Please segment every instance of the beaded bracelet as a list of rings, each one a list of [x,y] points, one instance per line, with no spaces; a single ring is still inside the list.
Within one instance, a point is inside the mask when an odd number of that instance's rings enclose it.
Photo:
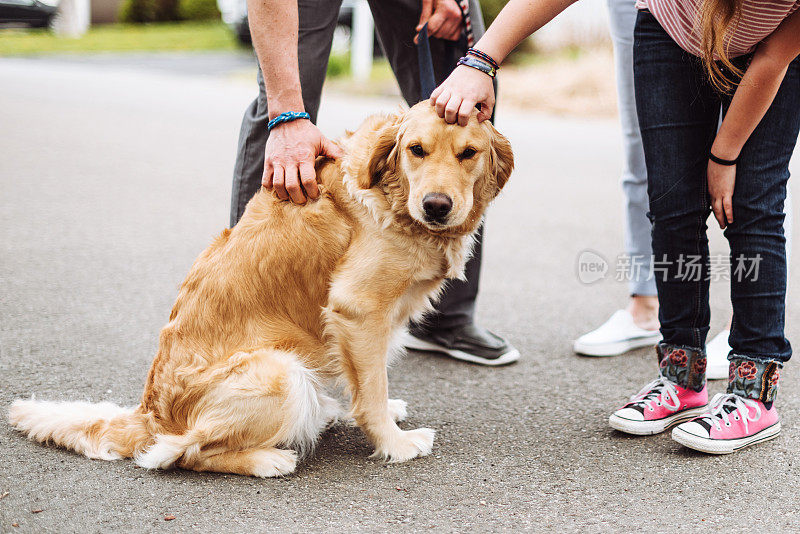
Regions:
[[[493,78],[494,78],[496,74],[496,70],[493,66],[474,57],[464,56],[458,61],[457,66],[463,65],[469,67],[473,68],[482,72]]]
[[[306,119],[310,120],[310,115],[305,112],[299,112],[289,111],[281,114],[269,121],[267,127],[268,131],[270,131],[275,127],[283,123],[289,122],[300,119]]]
[[[468,55],[473,55],[478,58],[483,60],[488,63],[492,66],[497,70],[500,68],[498,63],[490,56],[484,52],[475,48],[470,48],[466,51]]]

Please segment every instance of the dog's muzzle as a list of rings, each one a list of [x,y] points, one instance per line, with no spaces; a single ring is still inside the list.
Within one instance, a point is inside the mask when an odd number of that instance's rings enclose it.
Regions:
[[[428,193],[423,197],[422,204],[426,222],[440,224],[444,224],[453,207],[453,201],[448,195],[441,193]]]

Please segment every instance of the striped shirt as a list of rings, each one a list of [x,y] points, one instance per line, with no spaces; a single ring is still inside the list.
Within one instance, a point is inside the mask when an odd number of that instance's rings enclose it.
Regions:
[[[774,32],[781,22],[800,6],[800,0],[743,0],[738,24],[734,23],[726,36],[726,41],[729,57],[736,57],[752,51],[758,43]],[[701,43],[702,35],[699,26],[700,10],[703,0],[636,0],[636,8],[641,9],[648,9],[674,41],[685,50],[697,56],[702,55]]]

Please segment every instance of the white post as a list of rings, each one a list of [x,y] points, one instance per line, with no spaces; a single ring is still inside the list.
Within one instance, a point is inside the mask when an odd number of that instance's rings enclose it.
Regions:
[[[58,11],[52,25],[54,32],[59,35],[69,37],[79,37],[86,33],[90,25],[91,17],[91,5],[90,0],[62,0],[59,4]]]
[[[356,0],[354,7],[351,37],[351,71],[354,78],[359,81],[366,81],[369,77],[371,72],[373,56],[373,47],[374,25],[370,9],[367,0]]]

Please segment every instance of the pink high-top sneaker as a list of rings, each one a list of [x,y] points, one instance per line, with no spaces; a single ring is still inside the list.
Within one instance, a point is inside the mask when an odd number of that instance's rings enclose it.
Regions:
[[[704,385],[700,392],[685,388],[663,377],[659,377],[645,386],[642,390],[631,398],[630,402],[609,417],[609,423],[611,427],[626,433],[640,435],[650,435],[663,432],[672,425],[693,419],[704,413],[707,409],[708,395]]]
[[[702,416],[691,421],[682,424],[673,429],[671,438],[687,447],[711,454],[728,454],[747,446],[777,437],[781,430],[779,417],[774,405],[767,409],[764,403],[758,400],[745,398],[734,394],[728,393],[715,395],[710,405],[710,411]]]
[[[640,435],[650,435],[662,432],[672,425],[693,419],[706,411],[708,396],[705,383],[706,357],[704,351],[660,342],[656,349],[659,367],[659,378],[651,382],[630,399],[628,403],[609,417],[609,423],[611,427],[626,433]]]
[[[780,371],[783,365],[781,361],[749,358],[734,354],[729,357],[729,383],[727,393],[716,395],[712,401],[709,412],[694,420],[683,424],[673,429],[672,438],[690,448],[712,454],[728,454],[750,445],[775,438],[780,433],[781,427],[778,414],[772,403],[776,398],[779,385]]]

